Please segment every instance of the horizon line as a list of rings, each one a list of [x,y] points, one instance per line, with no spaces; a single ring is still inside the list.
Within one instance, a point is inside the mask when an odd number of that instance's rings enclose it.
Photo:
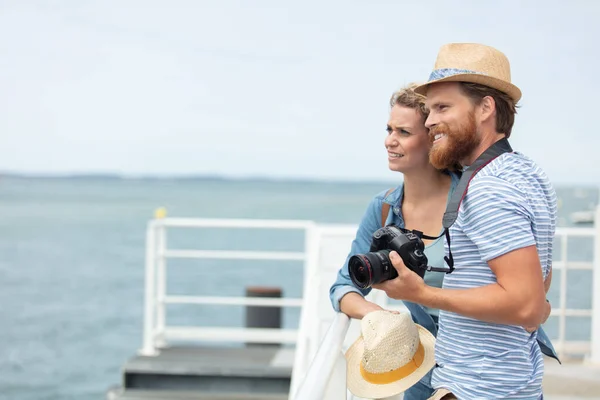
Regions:
[[[341,183],[378,184],[382,183],[387,184],[397,184],[403,181],[402,176],[399,180],[387,179],[383,179],[361,178],[357,179],[336,177],[321,177],[279,176],[258,175],[250,176],[240,176],[211,173],[192,173],[188,174],[180,173],[149,173],[131,174],[115,172],[56,172],[48,173],[34,172],[4,171],[0,170],[0,179],[4,178],[25,179],[46,179],[50,180],[55,179],[74,180],[78,179],[121,180],[196,180],[229,181],[255,181],[278,182],[315,183]],[[568,186],[591,187],[600,190],[600,183],[587,182],[577,183],[561,181],[556,181],[551,184],[559,186]]]

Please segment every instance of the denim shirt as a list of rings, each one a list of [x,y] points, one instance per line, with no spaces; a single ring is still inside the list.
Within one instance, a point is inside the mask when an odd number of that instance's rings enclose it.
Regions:
[[[390,204],[390,212],[387,217],[386,226],[392,223],[400,227],[404,227],[404,222],[401,211],[401,207],[403,195],[403,185],[400,185],[386,196],[388,190],[382,191],[371,200],[361,220],[355,238],[352,243],[350,251],[343,266],[338,272],[336,280],[330,288],[330,300],[335,311],[340,312],[340,301],[344,295],[353,292],[366,296],[371,292],[372,288],[361,289],[354,286],[349,276],[348,269],[348,261],[352,255],[369,252],[373,233],[381,227],[381,216],[383,203]],[[433,335],[437,337],[437,325],[432,317],[422,305],[406,301],[402,301],[410,312],[414,322],[429,330]],[[540,325],[537,334],[537,340],[543,354],[556,359],[560,362],[551,342]],[[460,179],[460,175],[451,173],[451,183],[450,194],[454,191]]]

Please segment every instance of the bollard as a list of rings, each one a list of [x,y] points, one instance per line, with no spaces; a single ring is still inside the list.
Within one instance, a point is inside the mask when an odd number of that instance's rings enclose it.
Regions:
[[[281,329],[282,313],[282,307],[276,306],[250,306],[246,306],[246,317],[245,326],[248,328],[262,328]],[[255,287],[246,287],[246,297],[279,298],[283,297],[281,288],[273,287]],[[281,345],[278,343],[267,343],[259,345],[276,346]],[[246,343],[247,346],[256,344],[250,343]]]

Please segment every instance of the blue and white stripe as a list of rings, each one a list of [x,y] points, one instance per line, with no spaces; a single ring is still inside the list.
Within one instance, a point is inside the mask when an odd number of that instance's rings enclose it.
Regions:
[[[552,266],[552,246],[556,222],[557,202],[555,191],[545,173],[530,159],[519,153],[506,153],[497,158],[478,172],[471,182],[461,205],[457,220],[450,230],[452,251],[455,262],[455,271],[445,276],[443,287],[449,289],[469,289],[495,283],[496,278],[486,262],[514,250],[536,244],[545,279]],[[443,387],[448,389],[461,399],[538,399],[542,393],[543,361],[542,353],[536,341],[536,333],[530,334],[522,327],[488,323],[445,311],[440,311],[440,325],[436,345],[436,361],[440,367],[434,369],[432,383],[434,388]]]

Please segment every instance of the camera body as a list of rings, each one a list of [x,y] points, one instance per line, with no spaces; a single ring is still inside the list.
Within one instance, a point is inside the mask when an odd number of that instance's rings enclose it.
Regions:
[[[375,284],[380,283],[387,280],[396,278],[398,275],[389,258],[389,253],[394,250],[399,254],[407,267],[421,277],[423,277],[428,267],[428,260],[424,253],[424,244],[421,238],[411,231],[404,231],[394,225],[388,225],[377,230],[373,235],[369,253],[363,254],[358,254],[354,255],[349,259],[348,268],[350,277],[355,285],[359,288],[368,288]]]

